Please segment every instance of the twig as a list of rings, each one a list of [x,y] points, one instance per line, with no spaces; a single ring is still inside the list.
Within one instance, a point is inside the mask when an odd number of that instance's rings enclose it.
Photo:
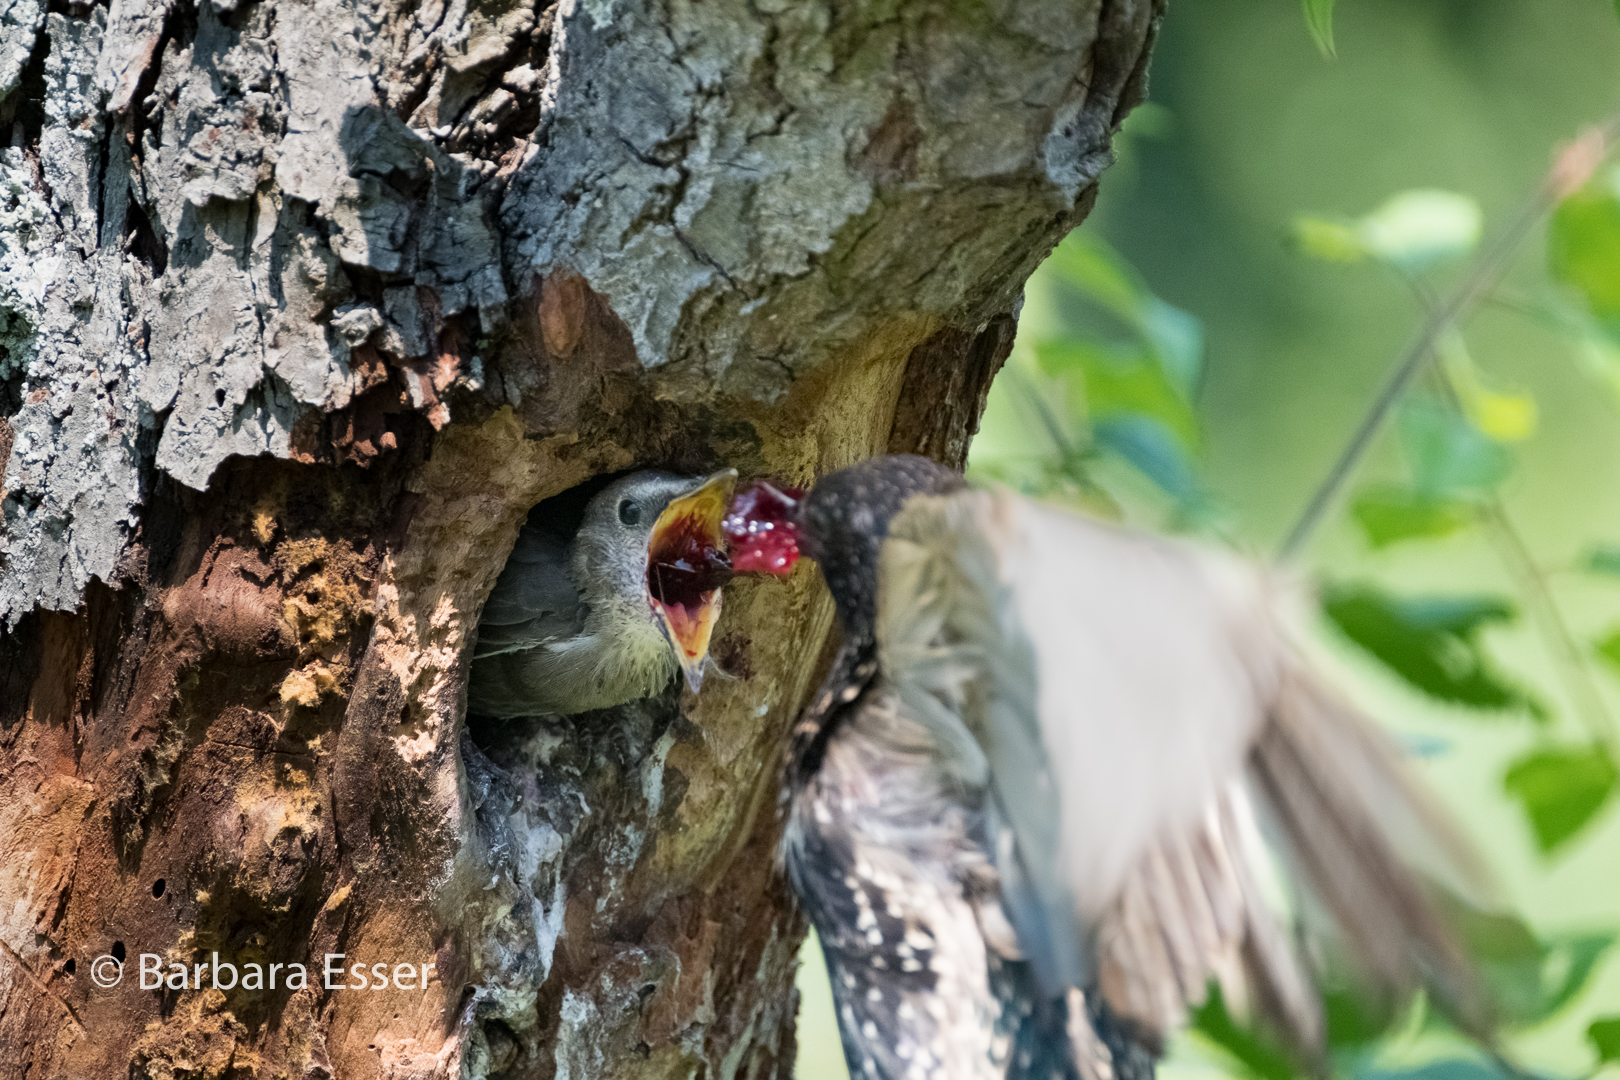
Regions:
[[[1596,739],[1612,749],[1616,746],[1615,724],[1592,677],[1587,659],[1569,628],[1552,594],[1544,574],[1536,564],[1521,535],[1508,517],[1500,495],[1494,495],[1483,511],[1510,573],[1517,577],[1544,634],[1551,642],[1565,669],[1565,682],[1577,710]]]
[[[1281,562],[1297,557],[1336,500],[1390,412],[1431,356],[1442,335],[1495,288],[1519,247],[1537,223],[1557,201],[1585,184],[1620,134],[1620,113],[1597,128],[1591,129],[1562,151],[1536,190],[1515,213],[1508,226],[1477,258],[1458,288],[1434,307],[1414,341],[1410,344],[1324,480],[1320,483],[1278,552]]]
[[[1033,383],[1023,372],[1015,368],[1009,368],[1007,374],[1012,377],[1013,384],[1024,399],[1026,407],[1034,410],[1066,466],[1073,458],[1077,449],[1069,438],[1058,418],[1053,413],[1048,402],[1040,395]]]
[[[1510,518],[1500,492],[1493,491],[1479,513],[1496,545],[1501,559],[1509,575],[1515,579],[1543,636],[1547,639],[1570,699],[1594,738],[1612,749],[1616,746],[1615,723],[1592,677],[1589,663],[1564,618],[1543,571],[1534,558],[1520,531]],[[1440,392],[1454,410],[1464,411],[1463,404],[1449,377],[1435,373]],[[1410,284],[1421,305],[1432,308],[1434,293],[1422,279],[1412,278]]]

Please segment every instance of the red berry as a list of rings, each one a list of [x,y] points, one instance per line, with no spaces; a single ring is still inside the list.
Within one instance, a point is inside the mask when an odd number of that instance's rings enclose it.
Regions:
[[[797,508],[805,493],[799,489],[776,486],[760,479],[747,485],[736,493],[722,527],[732,550],[732,569],[738,573],[753,572],[786,577],[799,557]]]

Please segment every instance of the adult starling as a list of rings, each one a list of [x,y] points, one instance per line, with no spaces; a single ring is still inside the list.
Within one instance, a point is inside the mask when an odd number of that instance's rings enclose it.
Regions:
[[[730,572],[720,524],[738,474],[727,468],[702,479],[655,471],[639,471],[614,481],[589,500],[578,528],[571,533],[548,516],[546,502],[532,510],[482,612],[469,680],[468,712],[494,718],[547,714],[565,715],[614,706],[659,692],[679,670],[695,693],[702,683],[712,630],[721,610],[721,586]]]
[[[1265,1022],[1309,1055],[1323,1044],[1322,1008],[1268,894],[1274,865],[1257,829],[1257,808],[1312,899],[1299,913],[1327,912],[1345,952],[1375,984],[1400,992],[1424,983],[1459,1015],[1478,1016],[1469,965],[1420,878],[1397,851],[1396,837],[1416,838],[1467,872],[1466,848],[1403,772],[1376,729],[1328,687],[1292,642],[1289,592],[1272,575],[1227,553],[1101,523],[1005,492],[970,489],[957,474],[919,457],[875,458],[820,480],[797,510],[797,540],[821,566],[845,636],[828,677],[795,728],[788,770],[789,815],[780,853],[788,876],[824,947],[850,1071],[855,1078],[1071,1076],[1103,1080],[1151,1075],[1153,1054],[1215,980],[1229,1008]]]

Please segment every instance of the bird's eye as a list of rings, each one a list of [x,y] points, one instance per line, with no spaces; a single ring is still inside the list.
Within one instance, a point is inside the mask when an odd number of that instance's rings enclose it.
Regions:
[[[623,499],[618,506],[618,516],[621,523],[626,526],[637,526],[641,520],[641,508],[638,502],[631,499]]]

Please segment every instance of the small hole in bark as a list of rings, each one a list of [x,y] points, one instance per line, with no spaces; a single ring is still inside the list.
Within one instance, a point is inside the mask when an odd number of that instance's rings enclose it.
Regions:
[[[125,960],[127,955],[125,946],[122,941],[117,941],[112,945],[111,954],[121,965]]]
[[[74,975],[76,968],[76,959],[70,958],[65,963],[63,967],[63,972],[68,975]]]
[[[162,898],[166,889],[166,882],[164,878],[160,878],[155,880],[151,888],[153,898]]]
[[[512,1028],[498,1017],[484,1021],[482,1026],[489,1055],[489,1074],[493,1076],[504,1073],[518,1063],[523,1047]]]

